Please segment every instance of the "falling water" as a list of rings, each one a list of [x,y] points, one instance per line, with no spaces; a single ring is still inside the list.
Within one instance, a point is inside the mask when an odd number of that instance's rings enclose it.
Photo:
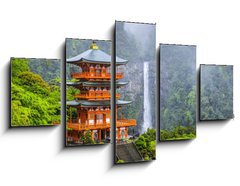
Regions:
[[[142,132],[148,131],[146,130],[151,127],[151,119],[150,104],[149,87],[149,62],[145,61],[144,64],[144,70],[143,68],[144,74],[144,116],[142,128]]]

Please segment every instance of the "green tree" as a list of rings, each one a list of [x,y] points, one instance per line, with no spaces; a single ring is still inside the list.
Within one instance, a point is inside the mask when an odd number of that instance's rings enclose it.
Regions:
[[[60,123],[60,87],[53,84],[51,85],[44,81],[41,76],[30,71],[28,64],[28,59],[23,59],[13,58],[11,62],[12,66],[12,76],[11,91],[12,103],[11,108],[12,116],[12,126],[29,126],[50,125],[54,123]],[[39,62],[38,65],[42,65]]]
[[[81,136],[81,138],[80,138],[83,144],[94,144],[94,141],[92,139],[92,135],[91,131],[85,131]]]
[[[139,136],[135,142],[135,144],[137,148],[138,149],[145,160],[154,159],[156,158],[156,131],[157,130],[148,128],[146,132]]]

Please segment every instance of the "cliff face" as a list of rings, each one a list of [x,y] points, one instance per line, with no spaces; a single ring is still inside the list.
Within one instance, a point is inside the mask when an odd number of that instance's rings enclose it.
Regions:
[[[144,102],[144,75],[143,70],[145,61],[149,62],[149,87],[151,115],[151,126],[155,128],[155,106],[156,100],[155,96],[156,90],[156,72],[155,43],[156,45],[155,36],[155,25],[145,24],[132,24],[121,22],[117,22],[116,27],[116,55],[120,57],[128,60],[127,64],[124,68],[124,81],[129,81],[129,84],[126,86],[121,88],[119,91],[122,97],[121,99],[134,101],[129,105],[123,108],[123,113],[124,117],[129,118],[133,118],[137,120],[137,129],[139,133],[143,124]]]

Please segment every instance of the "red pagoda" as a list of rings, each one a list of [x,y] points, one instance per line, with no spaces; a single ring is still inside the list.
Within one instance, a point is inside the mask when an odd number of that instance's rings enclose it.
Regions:
[[[66,60],[67,63],[75,65],[79,68],[79,72],[71,73],[71,77],[76,81],[67,82],[67,86],[73,86],[81,92],[75,95],[75,99],[67,102],[67,106],[69,109],[69,116],[67,120],[67,133],[66,131],[67,144],[83,144],[81,137],[87,132],[91,135],[92,143],[102,143],[110,141],[110,130],[111,126],[110,119],[111,114],[110,105],[110,97],[111,99],[110,91],[111,71],[110,67],[112,59],[110,55],[100,50],[96,43],[94,41],[88,50],[76,56]],[[119,100],[121,94],[116,94],[117,102],[117,111],[121,117],[117,119],[116,124],[117,140],[128,138],[128,127],[132,126],[136,126],[136,119],[122,119],[122,106],[132,103],[128,101]],[[116,64],[117,68],[116,77],[116,87],[118,88],[127,84],[129,82],[119,82],[119,80],[123,78],[123,73],[119,67],[126,64],[129,61],[116,57]],[[72,109],[75,109],[76,113],[73,117]]]

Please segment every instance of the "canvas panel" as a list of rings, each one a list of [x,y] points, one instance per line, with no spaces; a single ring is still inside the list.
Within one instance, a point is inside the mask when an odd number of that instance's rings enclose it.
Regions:
[[[160,141],[181,140],[191,139],[195,138],[196,134],[196,46],[179,45],[165,44],[160,44]]]
[[[115,163],[128,163],[148,161],[156,158],[156,153],[155,149],[156,143],[155,115],[156,109],[156,64],[156,46],[156,25],[154,24],[135,23],[116,21],[115,28],[115,76],[115,82],[124,82],[126,86],[116,87],[116,94],[120,96],[113,101],[116,114],[114,118],[115,130],[114,139],[115,145]]]
[[[233,118],[233,65],[201,65],[200,70],[200,120],[223,120]]]
[[[11,127],[19,127],[42,126],[46,126],[59,125],[60,123],[61,108],[60,103],[60,83],[61,61],[58,59],[15,58],[11,58],[11,123]]]
[[[108,143],[110,140],[110,99],[110,82],[111,78],[110,71],[110,67],[112,59],[111,56],[111,41],[102,40],[80,39],[66,39],[66,121],[66,146],[98,145]]]

